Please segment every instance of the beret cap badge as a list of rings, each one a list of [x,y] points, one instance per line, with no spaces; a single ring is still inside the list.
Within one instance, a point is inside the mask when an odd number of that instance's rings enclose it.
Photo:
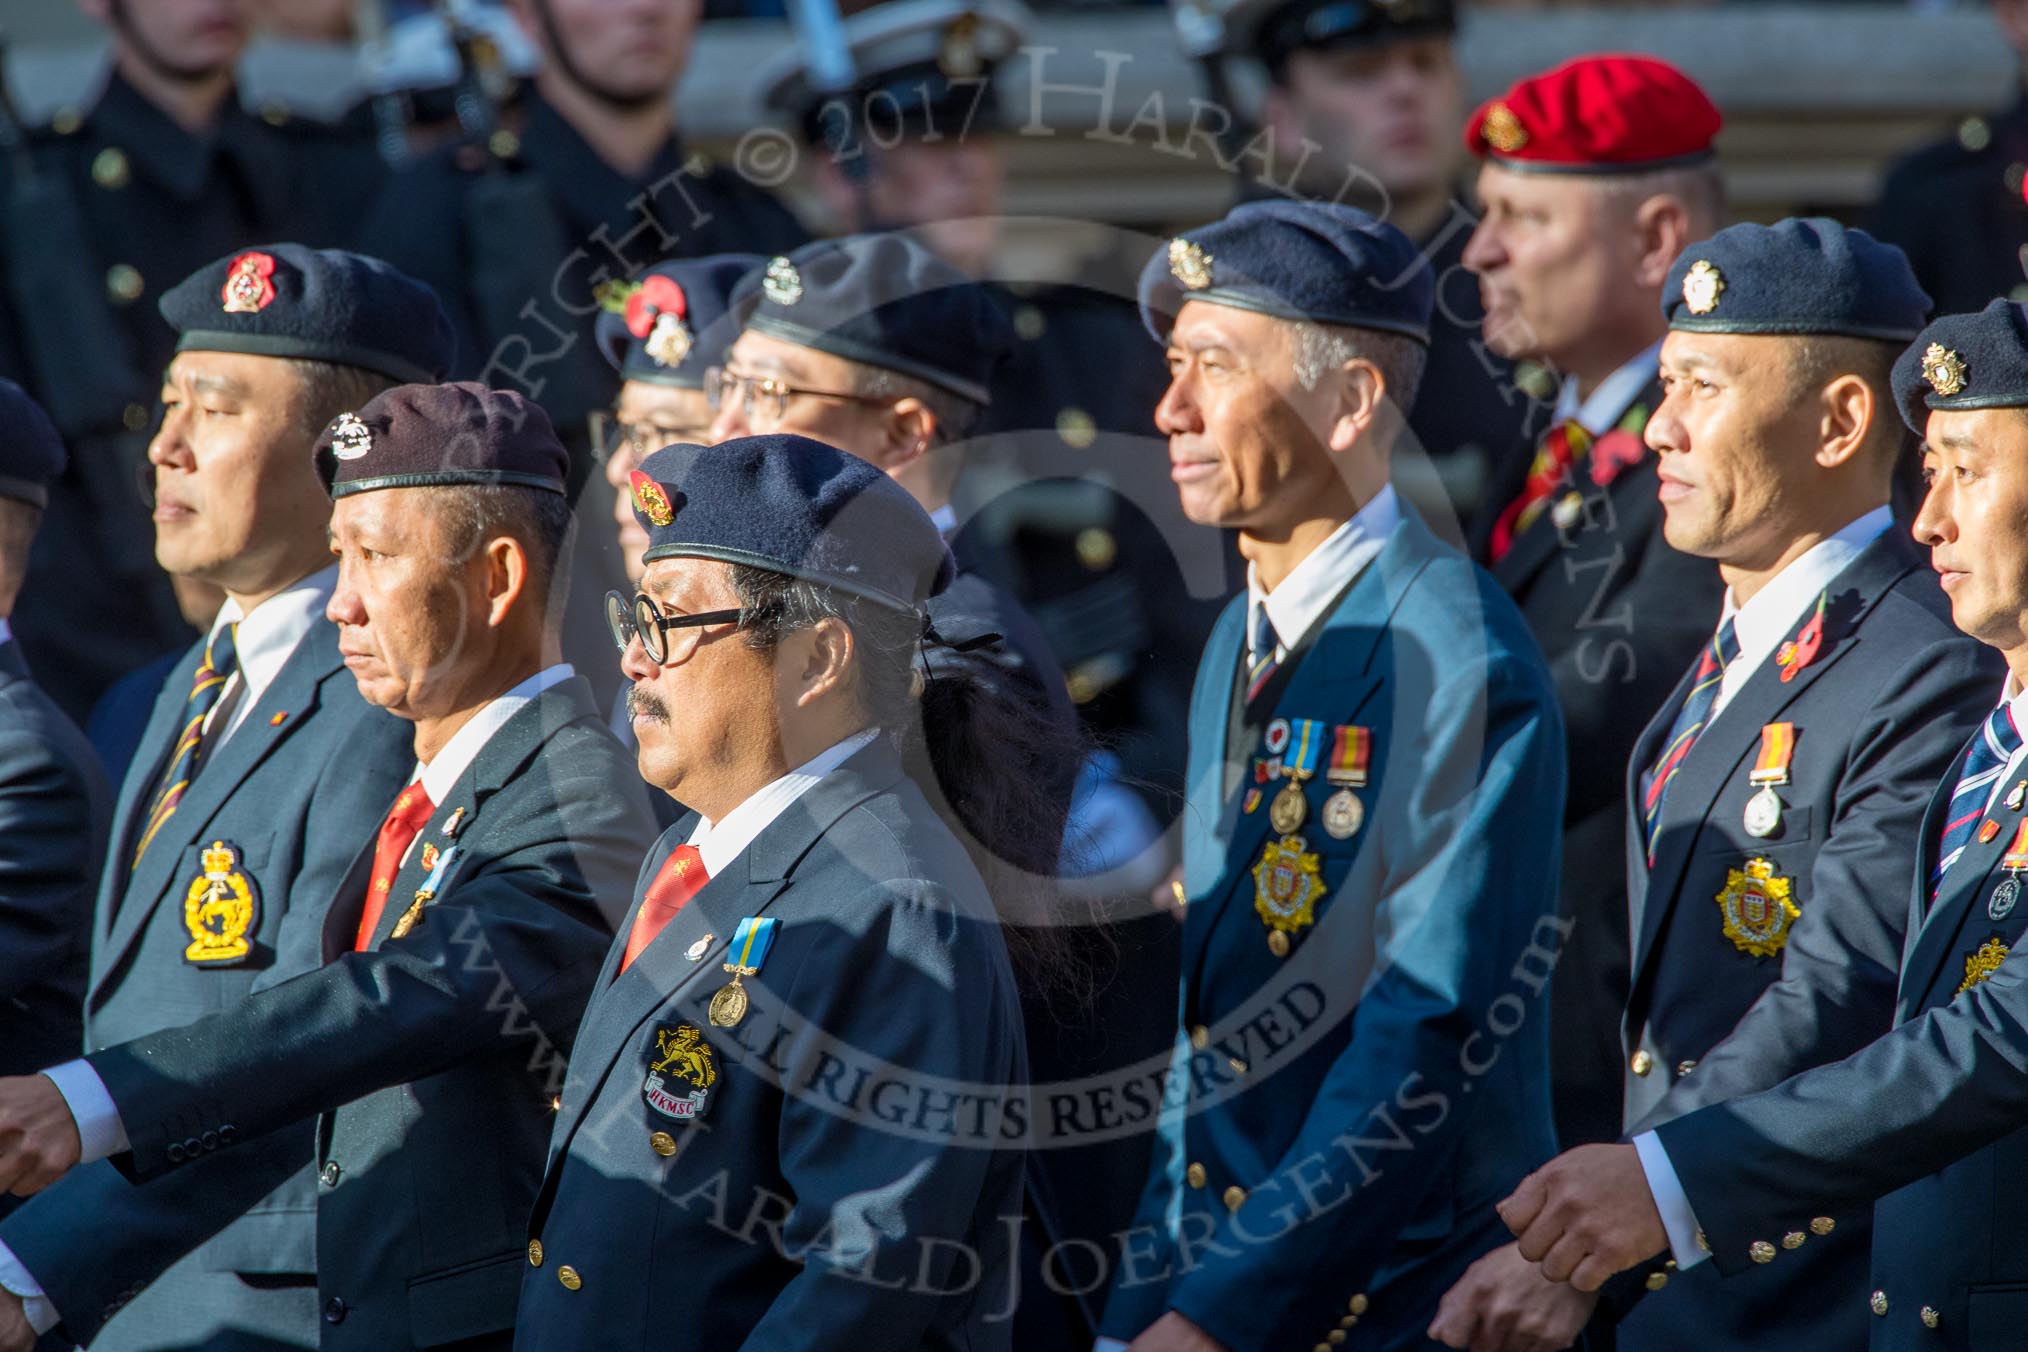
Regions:
[[[1965,388],[1967,381],[1967,369],[1962,359],[1956,352],[1944,347],[1939,343],[1930,343],[1924,353],[1921,370],[1923,377],[1938,395],[1948,397],[1958,394]]]
[[[1726,289],[1726,282],[1721,271],[1708,260],[1701,259],[1695,262],[1684,277],[1681,289],[1684,304],[1693,315],[1707,315],[1717,308],[1719,298]]]
[[[1199,244],[1180,237],[1171,240],[1168,247],[1168,260],[1171,273],[1188,290],[1201,290],[1210,287],[1213,281],[1212,268],[1213,258]]]
[[[347,412],[339,416],[331,425],[331,445],[333,457],[347,461],[359,459],[372,449],[372,435],[370,429],[355,413]]]
[[[1481,130],[1482,137],[1496,152],[1513,153],[1525,147],[1529,139],[1528,133],[1518,117],[1505,102],[1496,102],[1487,111]]]
[[[673,523],[675,510],[666,492],[658,482],[638,469],[630,472],[631,493],[637,510],[655,527],[666,527]]]
[[[804,294],[803,282],[795,264],[785,256],[777,256],[768,263],[764,273],[762,288],[765,299],[777,305],[786,307],[795,305]]]
[[[271,255],[256,251],[240,254],[232,261],[221,293],[223,310],[228,313],[258,313],[274,300],[275,292],[271,280],[276,262]]]

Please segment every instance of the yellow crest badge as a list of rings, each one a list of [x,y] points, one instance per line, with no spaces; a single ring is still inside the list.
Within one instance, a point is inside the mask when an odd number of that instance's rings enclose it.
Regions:
[[[664,1116],[681,1121],[694,1120],[704,1114],[718,1076],[714,1050],[696,1026],[687,1023],[673,1026],[657,1025],[642,1096],[650,1107]]]
[[[1304,838],[1291,835],[1265,845],[1261,858],[1252,871],[1256,887],[1255,910],[1270,930],[1286,934],[1312,925],[1315,919],[1314,902],[1326,890],[1320,876],[1319,855],[1306,851]]]
[[[1988,979],[2005,961],[2009,953],[2008,946],[1996,936],[1988,940],[1966,958],[1964,978],[1956,993],[1960,995]]]
[[[1496,102],[1488,109],[1481,127],[1481,137],[1494,150],[1501,153],[1513,153],[1523,148],[1528,142],[1528,133],[1518,117],[1504,102]]]
[[[1965,388],[1968,374],[1965,363],[1957,353],[1937,343],[1931,343],[1925,350],[1921,365],[1921,374],[1938,395],[1948,397],[1958,394]]]
[[[1700,259],[1691,266],[1683,279],[1681,291],[1686,308],[1694,315],[1706,315],[1715,310],[1726,285],[1722,272],[1711,262]]]
[[[203,871],[187,888],[184,906],[184,922],[191,939],[183,956],[194,965],[219,965],[243,961],[251,951],[249,936],[258,912],[253,883],[241,869],[237,848],[216,840],[201,855]]]
[[[675,512],[674,505],[660,484],[641,470],[630,470],[630,489],[636,510],[654,527],[666,527],[672,523]]]
[[[1741,869],[1729,870],[1725,887],[1715,898],[1723,916],[1723,934],[1743,952],[1760,957],[1776,956],[1785,946],[1791,925],[1801,914],[1793,899],[1793,878],[1773,873],[1773,863],[1765,858],[1753,858]]]
[[[1181,285],[1189,290],[1202,290],[1211,286],[1213,279],[1212,269],[1213,257],[1196,243],[1179,237],[1171,240],[1168,246],[1168,259],[1170,270]]]

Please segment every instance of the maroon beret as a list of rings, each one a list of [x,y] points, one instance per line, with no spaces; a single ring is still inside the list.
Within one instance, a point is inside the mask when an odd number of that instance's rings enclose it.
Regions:
[[[333,498],[387,488],[474,485],[512,485],[565,494],[568,456],[541,407],[519,394],[470,382],[402,385],[382,392],[357,411],[339,415],[318,438],[315,451],[318,471]]]

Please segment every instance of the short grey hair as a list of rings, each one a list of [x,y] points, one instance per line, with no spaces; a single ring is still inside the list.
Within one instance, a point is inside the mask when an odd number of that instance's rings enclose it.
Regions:
[[[1693,238],[1701,239],[1716,232],[1722,226],[1726,205],[1724,177],[1714,160],[1696,164],[1675,166],[1635,174],[1601,176],[1596,184],[1605,199],[1631,210],[1643,202],[1657,196],[1673,197],[1684,205]]]
[[[853,362],[854,373],[852,393],[874,400],[897,401],[906,398],[916,398],[929,409],[935,421],[934,444],[941,446],[961,441],[969,436],[983,411],[982,405],[921,379],[865,363]]]
[[[528,555],[534,585],[559,598],[567,594],[569,570],[568,546],[574,522],[572,508],[563,494],[517,485],[462,485],[438,489],[443,505],[440,519],[449,560],[465,562],[489,539],[507,535],[521,544]]]
[[[1314,390],[1325,374],[1356,358],[1371,361],[1383,374],[1388,396],[1404,414],[1414,400],[1426,364],[1427,348],[1408,336],[1297,321],[1289,326],[1295,379],[1304,390]]]

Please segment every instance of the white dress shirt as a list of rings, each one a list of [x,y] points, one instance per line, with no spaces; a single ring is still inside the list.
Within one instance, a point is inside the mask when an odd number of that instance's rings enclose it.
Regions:
[[[1628,411],[1637,395],[1657,376],[1660,343],[1658,339],[1602,380],[1588,397],[1580,397],[1577,378],[1567,377],[1560,388],[1556,416],[1558,422],[1574,419],[1595,437],[1614,428]]]
[[[441,805],[477,755],[508,721],[539,694],[575,676],[573,668],[565,662],[541,670],[485,705],[445,744],[428,764],[418,763],[408,782],[420,781],[431,802]],[[111,1097],[88,1061],[79,1058],[42,1071],[56,1085],[71,1111],[79,1131],[81,1147],[80,1167],[128,1150],[128,1134]],[[30,1320],[40,1334],[60,1320],[41,1287],[4,1243],[0,1243],[0,1286],[22,1298]],[[267,650],[261,659],[267,675],[250,680],[252,695],[241,708],[250,708],[288,655],[285,649],[277,659],[272,654],[275,625],[263,625],[255,635]],[[299,614],[311,588],[307,585],[284,595],[298,598],[290,613]],[[242,636],[254,619],[267,615],[270,601],[240,623]],[[317,576],[325,581],[325,599],[335,585],[335,567]],[[234,622],[222,612],[219,624]],[[322,615],[322,601],[313,614]]]
[[[11,629],[8,619],[0,615],[0,646],[12,640]]]
[[[1400,506],[1394,487],[1389,484],[1299,562],[1272,592],[1262,590],[1255,567],[1249,563],[1247,580],[1249,620],[1263,605],[1277,637],[1276,658],[1281,659],[1321,619],[1344,589],[1382,549],[1400,519]]]
[[[699,850],[708,877],[716,877],[745,851],[757,836],[801,797],[851,757],[874,740],[880,730],[871,727],[847,737],[805,763],[755,792],[715,824],[700,817],[687,842]]]
[[[238,603],[228,598],[213,622],[208,638],[234,623],[235,668],[204,724],[204,755],[208,757],[237,730],[302,641],[323,618],[336,585],[338,569],[335,564],[261,603],[251,614],[242,614]]]

